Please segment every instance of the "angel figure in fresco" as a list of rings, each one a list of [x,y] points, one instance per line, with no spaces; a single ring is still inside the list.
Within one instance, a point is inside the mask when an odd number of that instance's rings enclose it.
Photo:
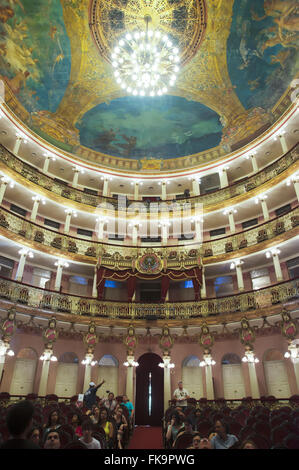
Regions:
[[[240,337],[241,343],[251,348],[252,346],[252,344],[255,340],[255,334],[253,330],[250,326],[248,320],[245,318],[244,317],[241,321]]]
[[[53,317],[49,320],[48,325],[48,326],[44,331],[43,336],[46,346],[46,347],[51,348],[53,343],[55,342],[58,336],[58,332],[56,328],[56,324],[57,324],[55,317]]]
[[[116,139],[116,133],[111,127],[110,130],[105,130],[101,133],[98,136],[95,140],[94,144],[100,146],[103,150],[107,151],[110,149],[112,149],[111,143]]]
[[[290,315],[287,311],[283,311],[281,315],[282,315],[281,330],[282,334],[289,340],[294,340],[295,337],[297,333],[297,328],[295,322],[291,319]]]
[[[170,349],[172,348],[174,341],[170,333],[170,331],[167,325],[163,327],[162,332],[159,343],[160,347],[163,351],[163,355],[170,355]]]
[[[298,38],[299,26],[298,4],[297,0],[264,0],[264,6],[265,16],[260,17],[252,10],[252,18],[256,21],[262,21],[268,17],[272,17],[275,24],[275,26],[267,29],[265,32],[270,34],[269,38],[262,46],[261,51],[263,52],[268,48],[281,44],[284,48],[293,47],[297,47],[296,43]]]
[[[135,349],[137,345],[137,338],[135,334],[135,330],[132,325],[130,325],[127,332],[127,335],[124,340],[124,343],[127,349],[127,354],[133,356],[134,354]]]
[[[133,136],[127,137],[127,136],[122,134],[121,137],[128,143],[124,144],[116,144],[123,149],[123,152],[125,156],[130,156],[130,155],[132,151],[136,146],[137,140],[137,138]]]
[[[7,6],[3,6],[5,7],[0,7],[0,22],[5,23],[11,18],[14,16],[14,11],[11,7]]]

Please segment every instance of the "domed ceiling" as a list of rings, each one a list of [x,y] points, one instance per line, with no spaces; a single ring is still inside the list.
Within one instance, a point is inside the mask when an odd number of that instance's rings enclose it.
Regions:
[[[62,149],[76,153],[83,146],[101,153],[129,159],[169,159],[193,154],[220,146],[227,152],[267,128],[273,121],[272,110],[299,71],[298,47],[299,31],[299,10],[297,0],[100,0],[2,0],[0,8],[0,73],[6,87],[6,103],[23,122],[42,137]],[[150,16],[153,28],[166,32],[180,50],[181,64],[176,84],[167,95],[155,97],[127,96],[116,82],[111,63],[112,48],[124,33],[144,28],[145,15]]]

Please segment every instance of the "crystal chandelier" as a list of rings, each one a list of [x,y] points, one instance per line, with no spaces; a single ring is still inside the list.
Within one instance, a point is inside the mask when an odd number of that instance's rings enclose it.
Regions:
[[[112,56],[115,77],[118,84],[123,89],[129,94],[136,96],[160,96],[168,92],[169,87],[172,87],[175,83],[179,69],[179,49],[175,46],[167,35],[162,33],[158,30],[154,31],[148,28],[151,18],[147,15],[144,19],[146,24],[146,30],[128,33],[122,38],[114,49]]]

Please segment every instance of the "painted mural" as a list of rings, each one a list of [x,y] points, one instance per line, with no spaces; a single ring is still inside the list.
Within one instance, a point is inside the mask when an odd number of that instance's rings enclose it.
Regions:
[[[237,94],[246,109],[260,106],[266,109],[270,110],[283,94],[293,78],[299,73],[299,55],[298,51],[299,41],[299,6],[297,0],[272,0],[258,1],[236,0],[234,4],[231,32],[228,42],[228,61],[229,73]]]
[[[206,35],[197,53],[182,70],[180,86],[174,92],[174,96],[147,98],[122,96],[116,88],[110,64],[99,55],[91,38],[88,23],[88,0],[2,0],[0,7],[0,74],[14,98],[8,103],[17,114],[19,105],[25,112],[21,113],[27,125],[59,146],[67,144],[74,150],[81,145],[106,154],[127,158],[173,158],[196,153],[235,141],[247,132],[255,130],[265,122],[265,116],[271,122],[271,110],[283,94],[293,78],[299,74],[299,9],[297,0],[233,0],[206,2],[209,11]],[[244,123],[249,126],[249,130],[239,132]],[[212,68],[216,62],[220,75]],[[218,4],[223,10],[216,15]],[[255,128],[250,130],[250,123],[255,123]],[[172,0],[162,0],[172,5]],[[84,74],[80,76],[79,71],[84,70]],[[207,62],[212,56],[211,65]]]

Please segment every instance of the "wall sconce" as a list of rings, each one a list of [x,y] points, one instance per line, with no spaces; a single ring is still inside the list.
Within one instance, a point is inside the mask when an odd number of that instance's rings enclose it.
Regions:
[[[14,351],[10,349],[9,344],[1,340],[0,343],[0,356],[2,357],[6,355],[10,356],[14,356]]]
[[[40,360],[44,361],[48,361],[57,362],[57,357],[55,356],[54,355],[52,350],[48,349],[46,349],[43,353],[41,357],[40,355]]]
[[[173,363],[166,364],[164,363],[159,363],[158,366],[162,368],[170,369],[175,367],[175,364]]]

